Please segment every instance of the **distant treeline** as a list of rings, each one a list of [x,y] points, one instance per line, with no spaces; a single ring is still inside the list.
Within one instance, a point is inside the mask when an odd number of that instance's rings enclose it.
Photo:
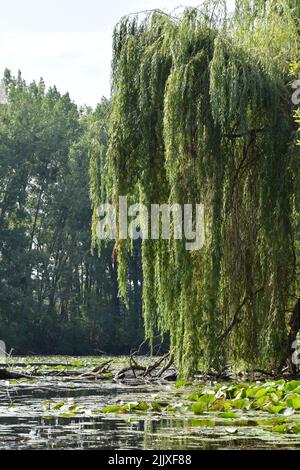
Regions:
[[[138,246],[134,246],[134,254],[128,261],[128,308],[119,300],[116,262],[112,262],[113,242],[102,248],[101,256],[91,250],[91,207],[89,197],[89,170],[92,147],[106,146],[106,119],[110,103],[104,98],[95,111],[87,108],[79,110],[67,94],[61,95],[54,86],[46,92],[43,80],[27,85],[20,74],[15,79],[7,69],[1,84],[0,125],[0,336],[16,354],[40,353],[87,354],[96,353],[100,350],[109,353],[127,353],[143,340],[143,326],[141,316],[141,271],[140,250]]]

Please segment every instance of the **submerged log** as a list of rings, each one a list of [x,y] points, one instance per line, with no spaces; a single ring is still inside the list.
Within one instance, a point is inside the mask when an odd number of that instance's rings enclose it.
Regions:
[[[10,371],[6,369],[0,369],[0,380],[6,380],[15,379],[28,378],[32,379],[33,377],[23,374],[18,373],[16,372]]]

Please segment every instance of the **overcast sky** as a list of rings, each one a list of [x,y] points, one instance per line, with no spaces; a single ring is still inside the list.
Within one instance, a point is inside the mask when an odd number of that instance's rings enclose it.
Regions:
[[[171,11],[179,5],[188,6],[198,6],[201,0],[72,0],[0,0],[0,70],[1,76],[6,67],[12,70],[15,75],[20,68],[26,81],[37,80],[42,76],[48,86],[55,84],[61,92],[69,91],[72,99],[78,104],[86,104],[94,107],[103,95],[109,97],[110,83],[111,40],[113,28],[120,18],[126,14],[143,10],[157,8]]]

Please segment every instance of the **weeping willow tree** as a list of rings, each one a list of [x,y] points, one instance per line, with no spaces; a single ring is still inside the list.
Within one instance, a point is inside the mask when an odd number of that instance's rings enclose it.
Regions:
[[[156,327],[162,333],[170,332],[171,343],[179,368],[187,374],[204,367],[219,369],[228,361],[269,368],[279,367],[286,356],[289,315],[300,292],[296,274],[295,229],[294,219],[296,194],[300,192],[295,184],[292,144],[292,135],[295,124],[292,117],[289,66],[299,54],[299,15],[297,2],[279,1],[237,1],[235,13],[229,17],[223,2],[209,2],[200,9],[188,9],[176,17],[157,11],[124,17],[114,30],[112,74],[112,105],[108,153],[101,173],[105,175],[103,194],[100,190],[93,199],[99,201],[103,195],[117,205],[118,196],[125,195],[132,203],[141,202],[148,206],[152,203],[203,203],[205,211],[205,246],[199,251],[185,251],[185,240],[144,240],[142,246],[143,280],[143,310],[146,336],[151,340]],[[120,296],[127,297],[126,258],[131,248],[130,241],[120,239],[117,243]]]

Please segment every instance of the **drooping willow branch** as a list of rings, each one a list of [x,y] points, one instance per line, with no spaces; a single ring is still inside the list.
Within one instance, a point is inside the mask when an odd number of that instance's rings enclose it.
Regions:
[[[294,128],[290,110],[290,96],[287,60],[292,60],[291,51],[299,52],[298,31],[291,11],[286,0],[281,14],[268,2],[252,3],[242,2],[230,21],[222,15],[214,22],[216,2],[211,2],[204,11],[188,9],[175,20],[158,11],[147,13],[143,19],[135,17],[123,19],[116,28],[113,41],[112,108],[109,133],[109,147],[103,177],[106,197],[116,203],[119,195],[128,195],[130,201],[148,205],[155,203],[203,204],[205,212],[205,243],[203,249],[192,252],[186,251],[181,240],[143,240],[142,247],[143,288],[143,313],[146,337],[153,341],[154,333],[169,334],[175,360],[181,370],[188,374],[205,365],[209,369],[221,370],[228,360],[244,360],[249,366],[274,367],[281,361],[287,338],[287,312],[290,308],[290,293],[296,294],[295,258],[297,181],[291,159],[291,138]],[[128,290],[126,269],[130,243],[126,240],[118,240],[118,275],[121,295],[125,297]],[[249,292],[253,292],[253,302],[249,301]],[[263,286],[263,295],[257,295]]]

